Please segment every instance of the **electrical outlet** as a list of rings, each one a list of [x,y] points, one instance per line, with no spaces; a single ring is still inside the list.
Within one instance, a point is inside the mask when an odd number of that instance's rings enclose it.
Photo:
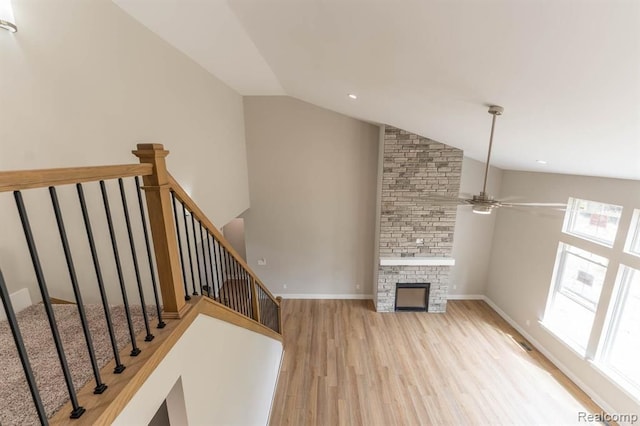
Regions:
[[[416,240],[416,244],[421,245],[425,244],[424,243],[424,238],[417,238]]]
[[[283,289],[287,289],[287,285],[285,284],[283,284]]]
[[[262,258],[258,259],[258,265],[260,266],[264,266],[268,263],[267,262],[265,258]]]
[[[452,289],[455,290],[457,289],[457,285],[455,283],[453,286],[452,284]]]
[[[360,284],[356,285],[356,289],[358,290],[362,287],[359,285]]]
[[[529,326],[530,326],[530,320],[527,319],[526,321],[526,325]]]

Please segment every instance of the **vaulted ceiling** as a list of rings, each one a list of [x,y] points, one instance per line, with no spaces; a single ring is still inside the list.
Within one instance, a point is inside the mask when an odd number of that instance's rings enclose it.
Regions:
[[[640,2],[633,0],[404,0],[226,0],[114,0],[121,8],[243,95],[288,95],[362,120],[393,125],[465,150],[466,156],[485,161],[491,118],[486,111],[489,103],[505,106],[505,114],[498,119],[494,144],[494,164],[500,168],[640,179]],[[357,94],[358,100],[350,99],[347,94]]]

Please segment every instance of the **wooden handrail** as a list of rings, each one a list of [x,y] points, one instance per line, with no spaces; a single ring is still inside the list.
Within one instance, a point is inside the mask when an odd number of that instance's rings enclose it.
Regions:
[[[149,164],[128,164],[121,165],[44,169],[15,171],[0,171],[0,193],[19,190],[39,188],[69,184],[138,176],[147,176],[152,174],[154,168]]]
[[[195,202],[171,174],[168,174],[169,184],[177,199],[184,203],[188,210],[192,212],[198,220],[202,221],[203,225],[218,241],[235,259],[249,274],[254,280],[271,299],[275,303],[279,306],[277,299],[265,286],[244,260],[224,237],[220,231],[216,227],[208,218],[205,213],[201,210]]]

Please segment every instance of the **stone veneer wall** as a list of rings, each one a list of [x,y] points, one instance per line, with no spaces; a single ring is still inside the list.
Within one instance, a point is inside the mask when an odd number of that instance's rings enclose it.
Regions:
[[[379,245],[379,257],[451,257],[457,206],[428,203],[425,198],[429,193],[457,198],[459,192],[463,155],[463,151],[393,127],[385,126]],[[450,266],[378,266],[377,310],[381,312],[394,311],[396,282],[431,282],[428,312],[445,312]],[[423,244],[417,244],[417,238],[423,238]]]

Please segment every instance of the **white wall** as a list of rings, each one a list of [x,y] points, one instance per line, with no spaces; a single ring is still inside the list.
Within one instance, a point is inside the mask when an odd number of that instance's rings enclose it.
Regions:
[[[245,102],[245,115],[251,203],[251,208],[244,214],[247,249],[249,264],[272,291],[281,294],[372,295],[373,260],[371,255],[374,245],[377,167],[378,157],[378,127],[287,97],[246,97]],[[267,266],[258,266],[256,261],[261,258],[266,258]]]
[[[384,163],[384,145],[385,125],[379,126],[378,145],[377,179],[376,182],[376,208],[374,235],[373,260],[372,293],[374,305],[377,311],[378,299],[377,295],[378,291],[379,263],[380,233],[382,198],[383,167]]]
[[[551,211],[540,216],[526,211],[502,209],[498,214],[495,228],[487,291],[487,296],[519,326],[535,340],[573,376],[596,401],[618,413],[639,412],[639,405],[613,384],[581,357],[571,350],[539,325],[538,320],[542,320],[550,286],[559,240],[567,237],[562,235],[563,213]],[[503,173],[502,194],[522,196],[533,202],[566,202],[569,197],[575,197],[620,205],[624,207],[619,234],[626,236],[633,209],[640,208],[640,182],[635,181],[563,175],[507,171]],[[628,262],[630,258],[622,258],[620,238],[613,251],[594,244],[588,246],[591,251],[609,258],[609,267],[613,273],[609,274],[602,292],[599,312],[606,312],[608,298],[611,292],[615,277],[615,270],[620,261]]]
[[[33,304],[28,289],[22,289],[18,291],[10,294],[11,305],[15,314],[25,309]],[[0,303],[0,321],[7,319],[6,312],[2,303]]]
[[[246,252],[245,231],[244,218],[235,218],[222,227],[222,231],[225,238],[242,258],[246,261]]]
[[[250,426],[267,424],[283,351],[282,344],[275,340],[205,315],[199,315],[115,420],[113,425],[147,425],[180,379],[188,425],[237,425]],[[172,402],[169,406],[169,417],[172,418]]]
[[[492,247],[493,234],[496,217],[495,211],[490,215],[473,214],[471,206],[459,206],[457,210],[452,256],[456,263],[450,273],[449,296],[475,296],[485,294],[489,268],[489,263]],[[471,195],[478,194],[482,189],[485,163],[464,157],[463,162],[460,189],[460,194]],[[487,188],[487,192],[496,198],[500,198],[501,192],[502,170],[494,167],[490,167]]]
[[[171,172],[217,225],[222,225],[246,209],[249,203],[242,97],[137,22],[109,0],[13,0],[13,6],[19,30],[16,34],[0,31],[1,72],[0,77],[0,170],[24,169],[130,163],[138,162],[131,152],[137,142],[159,142],[172,152],[167,161]],[[3,224],[3,235],[0,244],[0,264],[10,289],[29,287],[33,297],[37,300],[33,274],[11,194],[0,194],[0,220]],[[47,191],[43,191],[41,200],[28,200],[32,217],[49,215],[50,207]],[[49,253],[47,245],[59,245],[55,235],[40,253]],[[68,282],[63,265],[61,273],[55,276]]]

